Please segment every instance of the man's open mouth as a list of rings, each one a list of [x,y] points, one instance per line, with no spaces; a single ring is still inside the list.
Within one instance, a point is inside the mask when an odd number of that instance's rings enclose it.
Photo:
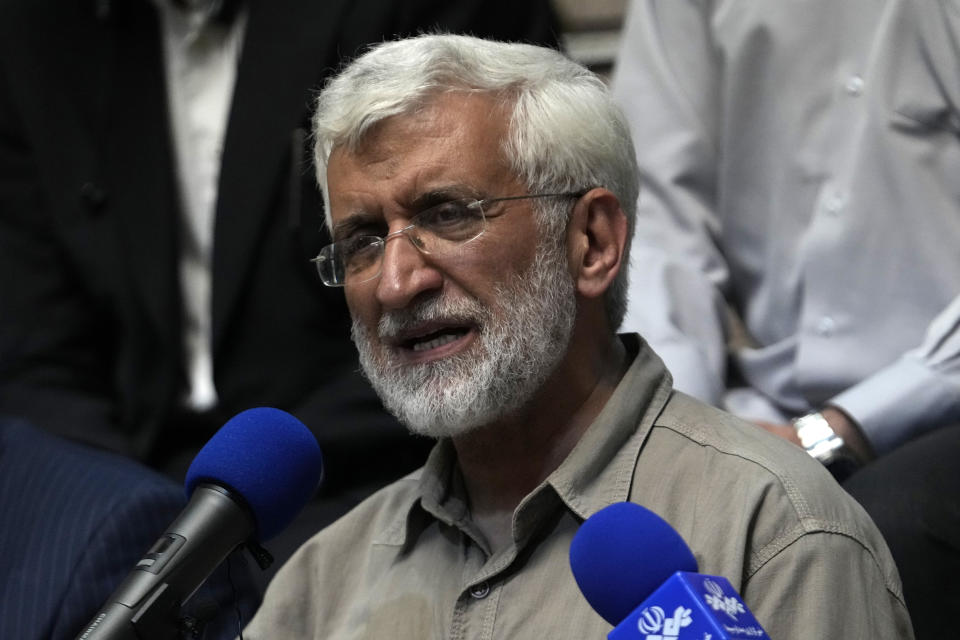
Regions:
[[[451,343],[465,336],[471,330],[467,327],[448,327],[440,330],[410,339],[403,342],[402,346],[415,352],[422,352],[441,347]]]

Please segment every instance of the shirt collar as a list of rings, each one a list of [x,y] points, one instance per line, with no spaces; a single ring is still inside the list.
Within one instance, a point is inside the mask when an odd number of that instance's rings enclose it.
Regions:
[[[624,501],[629,497],[634,470],[642,446],[654,422],[669,398],[672,388],[672,378],[661,360],[636,333],[619,336],[634,360],[603,409],[568,456],[543,484],[526,498],[518,509],[543,503],[545,491],[551,490],[579,519],[584,519],[613,502]],[[469,529],[469,513],[452,443],[445,438],[434,446],[424,466],[416,474],[419,488],[411,495],[408,505],[383,533],[379,542],[403,547],[433,520],[464,530]]]
[[[182,38],[190,42],[196,40],[201,32],[212,26],[223,27],[226,32],[244,8],[244,0],[151,0],[166,18],[167,28],[172,29]]]
[[[635,467],[643,445],[654,423],[668,400],[672,390],[672,378],[661,360],[637,334],[623,334],[621,339],[630,354],[635,354],[632,363],[602,410],[568,456],[546,481],[557,493],[569,509],[581,519],[585,519],[597,511],[612,503],[627,500],[630,494]]]

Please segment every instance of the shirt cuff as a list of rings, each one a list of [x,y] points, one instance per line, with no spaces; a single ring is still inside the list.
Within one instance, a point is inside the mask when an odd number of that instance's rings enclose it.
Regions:
[[[911,358],[902,358],[894,364],[832,398],[827,404],[838,407],[855,420],[878,455],[889,452],[905,442],[915,438],[943,424],[960,419],[960,389],[952,382]]]

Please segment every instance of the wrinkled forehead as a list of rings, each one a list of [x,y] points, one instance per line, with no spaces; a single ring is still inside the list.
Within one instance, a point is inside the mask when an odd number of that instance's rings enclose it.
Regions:
[[[443,95],[412,113],[388,117],[370,128],[356,145],[335,147],[330,156],[327,169],[327,183],[332,215],[336,213],[340,204],[353,193],[388,195],[399,202],[405,198],[416,198],[418,191],[440,188],[448,184],[472,185],[479,195],[499,195],[502,189],[516,191],[517,182],[503,151],[503,144],[508,134],[509,120],[500,105],[485,94],[457,92]]]
[[[362,135],[356,137],[353,142],[337,146],[355,153],[375,153],[399,139],[430,137],[437,139],[453,135],[477,141],[483,138],[494,138],[499,142],[508,132],[512,110],[498,94],[464,90],[449,90],[419,101],[405,112],[380,119],[364,128]]]
[[[331,203],[340,184],[337,177],[343,174],[344,164],[350,164],[353,169],[378,170],[381,181],[387,175],[394,175],[429,158],[471,170],[479,169],[473,161],[479,156],[488,164],[496,162],[505,170],[509,163],[504,153],[505,143],[509,134],[514,98],[508,94],[462,89],[455,89],[431,94],[411,103],[403,113],[387,116],[362,128],[362,134],[349,137],[333,147],[327,159],[322,181],[328,206],[327,223],[332,221]]]

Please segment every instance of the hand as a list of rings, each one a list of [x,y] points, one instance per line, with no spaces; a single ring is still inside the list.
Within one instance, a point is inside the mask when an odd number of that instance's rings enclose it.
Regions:
[[[757,425],[771,433],[791,442],[797,446],[802,448],[802,444],[799,438],[796,430],[792,424],[787,424],[775,423],[759,420],[752,421]]]

